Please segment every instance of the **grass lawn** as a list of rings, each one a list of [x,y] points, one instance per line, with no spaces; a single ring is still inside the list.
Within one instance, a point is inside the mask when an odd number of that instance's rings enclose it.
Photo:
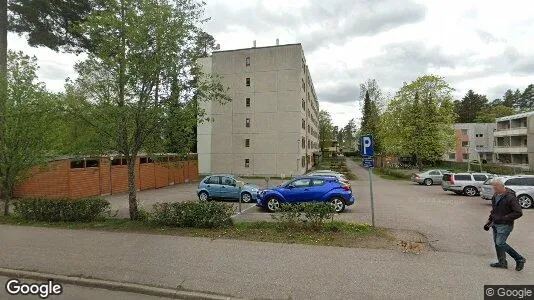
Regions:
[[[26,221],[12,217],[0,216],[0,224],[71,229],[75,230],[79,229],[118,232],[128,232],[197,237],[216,239],[229,239],[281,243],[293,243],[315,245],[347,247],[385,249],[397,249],[395,238],[386,228],[374,228],[366,224],[357,224],[338,221],[327,221],[320,230],[314,230],[308,226],[300,225],[284,226],[280,223],[267,221],[247,222],[237,222],[232,227],[208,229],[166,227],[146,221],[132,221],[128,219],[120,219],[110,218],[99,221],[85,223],[63,222],[54,223]]]
[[[386,168],[374,168],[374,173],[384,179],[393,180],[410,180],[411,176],[411,171],[409,170],[405,170]]]

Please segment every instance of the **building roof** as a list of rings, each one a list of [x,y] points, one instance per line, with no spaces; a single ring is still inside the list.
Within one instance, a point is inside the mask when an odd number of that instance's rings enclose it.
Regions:
[[[228,52],[237,51],[250,50],[259,49],[272,48],[290,46],[302,46],[301,43],[296,43],[292,44],[274,45],[268,46],[256,47],[244,48],[238,49],[222,50],[212,51],[212,53],[217,53]]]
[[[531,112],[526,112],[518,114],[507,116],[499,118],[496,118],[496,122],[509,120],[522,118],[532,116],[534,115],[534,111],[529,111]]]

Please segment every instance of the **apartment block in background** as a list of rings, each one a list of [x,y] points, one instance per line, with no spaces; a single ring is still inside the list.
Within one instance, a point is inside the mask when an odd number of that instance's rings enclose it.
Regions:
[[[470,160],[477,160],[490,163],[493,161],[494,143],[494,131],[496,127],[496,123],[456,123],[454,126],[456,139],[455,148],[445,158],[447,161],[466,162]]]
[[[495,159],[499,162],[506,164],[515,165],[534,170],[534,111],[530,112],[504,117],[496,119],[496,130],[494,134],[495,155]]]
[[[212,121],[199,124],[197,132],[197,147],[200,174],[229,173],[250,176],[273,176],[302,174],[314,166],[319,149],[319,107],[317,98],[301,44],[290,44],[265,47],[256,47],[244,49],[213,52],[211,56],[201,59],[204,74],[218,75],[223,85],[229,87],[228,95],[233,99],[228,103],[204,102],[200,104]]]

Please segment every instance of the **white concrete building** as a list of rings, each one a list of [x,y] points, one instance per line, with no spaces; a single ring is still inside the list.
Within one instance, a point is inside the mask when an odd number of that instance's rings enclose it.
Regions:
[[[521,166],[527,168],[534,170],[534,111],[504,117],[496,119],[496,130],[494,134],[495,155],[495,159],[501,163]]]
[[[213,52],[211,56],[201,59],[204,74],[218,75],[225,86],[229,87],[229,95],[233,101],[224,105],[213,102],[201,102],[201,106],[212,120],[199,125],[197,132],[197,148],[200,174],[229,173],[250,176],[274,176],[303,174],[314,165],[314,156],[319,150],[319,105],[301,44],[291,44],[266,47],[256,47],[244,49]]]
[[[493,162],[494,142],[494,132],[496,127],[496,123],[455,123],[454,125],[456,141],[454,149],[449,152],[444,159],[448,161],[464,162],[476,160],[489,163]]]

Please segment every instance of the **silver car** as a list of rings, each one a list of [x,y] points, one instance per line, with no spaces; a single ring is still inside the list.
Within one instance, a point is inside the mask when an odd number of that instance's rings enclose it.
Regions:
[[[534,207],[534,176],[524,175],[518,175],[516,176],[505,176],[499,177],[503,180],[506,187],[514,191],[522,208],[526,209]],[[481,197],[486,200],[491,200],[493,196],[494,192],[491,184],[491,180],[487,180],[482,186]]]
[[[343,182],[349,182],[345,175],[341,173],[329,170],[317,170],[309,173],[306,175],[312,176],[316,175],[321,176],[333,176],[337,178],[339,180]]]
[[[428,170],[421,173],[413,173],[411,177],[411,180],[418,183],[422,185],[430,186],[434,184],[440,184],[442,183],[442,179],[444,174],[450,174],[451,172],[447,170],[439,169],[435,169],[431,170]]]
[[[443,175],[442,188],[445,191],[451,191],[457,194],[463,194],[471,197],[475,196],[481,192],[483,184],[489,178],[496,177],[492,174],[486,173],[455,173],[453,174],[447,174]]]

